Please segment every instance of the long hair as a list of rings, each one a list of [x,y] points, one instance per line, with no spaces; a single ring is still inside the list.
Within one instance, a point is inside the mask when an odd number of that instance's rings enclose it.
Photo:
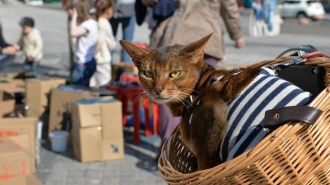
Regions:
[[[95,15],[96,19],[98,20],[101,14],[102,14],[109,8],[114,8],[115,4],[114,0],[96,0],[94,4],[95,10],[96,10]]]
[[[69,0],[69,1],[66,5],[66,10],[73,9],[71,8],[76,8],[78,15],[77,19],[77,23],[79,24],[87,20],[91,17],[89,13],[89,8],[90,8],[89,4],[87,0]]]

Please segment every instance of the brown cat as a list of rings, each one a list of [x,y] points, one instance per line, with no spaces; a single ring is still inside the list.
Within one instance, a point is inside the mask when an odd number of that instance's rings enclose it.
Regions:
[[[154,101],[166,104],[170,109],[174,116],[183,116],[179,126],[183,141],[193,151],[197,158],[198,166],[198,170],[201,170],[213,167],[221,163],[219,153],[221,140],[226,129],[228,110],[228,103],[236,97],[238,93],[258,75],[259,69],[246,69],[238,75],[233,75],[234,71],[229,72],[225,71],[217,70],[203,61],[205,47],[212,34],[210,34],[197,41],[185,46],[174,46],[162,47],[155,50],[149,50],[138,47],[133,44],[123,40],[120,41],[121,46],[125,49],[132,59],[135,66],[138,68],[140,81],[143,87]],[[219,82],[212,83],[212,79],[223,76]]]

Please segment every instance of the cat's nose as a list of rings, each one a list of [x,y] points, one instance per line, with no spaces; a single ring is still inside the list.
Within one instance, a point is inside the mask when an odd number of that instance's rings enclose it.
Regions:
[[[160,95],[163,89],[161,88],[155,88],[154,90],[157,95]]]

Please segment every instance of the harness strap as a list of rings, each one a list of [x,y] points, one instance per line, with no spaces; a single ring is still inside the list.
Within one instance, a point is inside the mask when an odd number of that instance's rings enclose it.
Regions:
[[[188,127],[190,130],[191,124],[191,122],[193,115],[194,112],[200,103],[200,99],[194,106],[191,114],[190,115]]]

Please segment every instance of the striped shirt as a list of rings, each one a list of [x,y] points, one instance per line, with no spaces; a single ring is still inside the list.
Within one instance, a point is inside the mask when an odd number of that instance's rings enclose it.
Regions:
[[[265,111],[276,108],[291,106],[300,106],[308,104],[312,99],[312,95],[308,92],[306,92],[289,82],[275,76],[274,72],[271,70],[263,67],[257,76],[234,100],[229,103],[228,125],[226,133],[223,140],[222,139],[220,154],[222,161],[227,161],[232,159],[255,146],[265,137],[267,133],[264,127],[264,119]]]

